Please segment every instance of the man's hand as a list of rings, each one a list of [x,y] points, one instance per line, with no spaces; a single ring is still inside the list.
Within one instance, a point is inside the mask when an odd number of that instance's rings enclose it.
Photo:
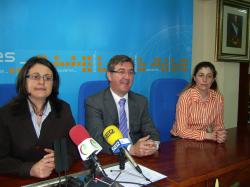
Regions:
[[[155,141],[150,139],[150,138],[149,134],[148,136],[142,138],[137,141],[136,144],[132,145],[130,149],[130,154],[136,156],[141,157],[151,155],[157,151],[157,146]]]

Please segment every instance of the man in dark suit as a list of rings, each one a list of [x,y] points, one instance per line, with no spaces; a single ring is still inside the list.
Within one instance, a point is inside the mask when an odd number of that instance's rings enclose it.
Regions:
[[[103,148],[104,152],[110,152],[110,145],[108,145],[102,135],[103,130],[108,126],[112,124],[116,125],[121,128],[121,124],[125,121],[126,127],[128,132],[127,137],[134,143],[128,147],[130,154],[136,156],[146,156],[155,153],[159,147],[159,135],[149,115],[147,101],[145,97],[134,92],[130,91],[134,78],[134,63],[132,59],[124,55],[117,55],[112,57],[108,64],[107,71],[107,75],[110,85],[108,88],[90,97],[86,101],[86,127],[92,137],[100,143]],[[118,104],[121,99],[125,100],[125,117],[120,112],[122,107]]]

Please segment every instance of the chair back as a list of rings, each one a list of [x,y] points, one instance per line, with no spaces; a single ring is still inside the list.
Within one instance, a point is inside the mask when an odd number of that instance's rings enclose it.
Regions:
[[[108,81],[104,80],[100,81],[89,81],[82,83],[79,90],[78,101],[78,123],[84,125],[85,125],[85,102],[86,98],[108,87]]]
[[[0,84],[0,106],[2,106],[12,99],[14,97],[17,95],[16,90],[16,85],[14,84]]]
[[[179,95],[184,88],[188,83],[186,80],[180,79],[172,79],[165,78],[161,79],[158,79],[153,82],[150,89],[150,110],[152,119],[154,122],[156,127],[160,133],[160,138],[161,142],[171,140],[171,138],[170,131],[175,120],[176,106],[177,100],[178,102]]]

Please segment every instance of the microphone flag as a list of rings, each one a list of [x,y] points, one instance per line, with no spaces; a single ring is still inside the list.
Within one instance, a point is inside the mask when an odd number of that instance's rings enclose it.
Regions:
[[[69,134],[72,140],[78,147],[79,152],[81,157],[84,161],[89,159],[89,157],[93,154],[98,154],[102,149],[102,147],[92,138],[90,136],[86,130],[82,125],[75,125],[75,126],[71,128]]]
[[[139,173],[142,173],[142,171],[138,164],[136,163],[126,148],[127,144],[128,146],[127,140],[125,141],[121,132],[115,125],[110,125],[104,129],[103,134],[103,135],[106,140],[112,147],[111,149],[117,152],[117,149],[124,154],[131,163]]]
[[[112,152],[116,154],[120,152],[120,148],[124,147],[125,148],[132,143],[130,141],[128,138],[123,138],[123,136],[120,130],[114,125],[110,125],[104,129],[103,134],[104,137],[107,142],[112,146],[111,148]]]

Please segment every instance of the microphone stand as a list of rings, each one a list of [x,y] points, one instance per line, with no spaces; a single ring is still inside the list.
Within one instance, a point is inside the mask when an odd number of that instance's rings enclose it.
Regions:
[[[124,151],[124,150],[121,149],[119,153],[118,159],[119,161],[119,170],[110,170],[113,171],[119,172],[119,173],[118,177],[120,175],[125,168],[126,158]]]
[[[93,153],[89,158],[90,166],[89,165],[90,171],[90,177],[88,178],[88,182],[86,183],[86,187],[106,187],[113,186],[109,183],[113,182],[112,180],[108,178],[107,174],[105,172],[101,167],[98,160]]]
[[[124,152],[119,152],[119,158],[118,156],[119,162],[119,168],[120,170],[124,170],[125,169],[125,165],[126,159]]]
[[[119,158],[119,170],[111,170],[111,172],[118,172],[118,173],[115,179],[113,180],[116,181],[117,181],[118,177],[123,173],[126,173],[130,175],[134,175],[133,173],[127,172],[128,171],[124,170],[125,168],[125,164],[127,159],[126,154],[124,149],[120,149],[119,155],[118,160]],[[134,165],[133,165],[135,169],[138,173],[142,175],[141,177],[150,182],[151,183],[153,182],[151,181],[144,175],[138,165],[136,168]],[[132,161],[130,160],[129,160],[130,162]],[[137,177],[139,177],[138,175]]]
[[[97,178],[96,177],[96,166],[93,160],[91,158],[90,160],[90,174],[93,179]]]
[[[111,170],[111,172],[118,172],[118,173],[115,179],[114,179],[112,184],[115,184],[116,182],[116,186],[118,183],[118,187],[120,185],[118,181],[117,180],[119,176],[123,173],[126,173],[125,168],[125,164],[127,160],[125,153],[123,149],[120,149],[118,160],[119,160],[119,170]]]

